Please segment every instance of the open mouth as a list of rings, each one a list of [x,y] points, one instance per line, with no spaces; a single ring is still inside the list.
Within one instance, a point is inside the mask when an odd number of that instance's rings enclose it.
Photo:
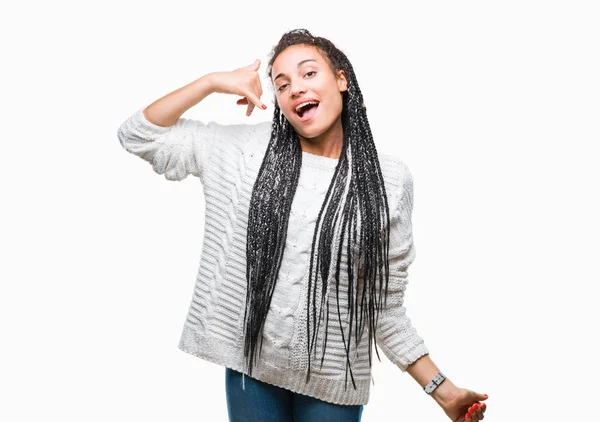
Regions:
[[[309,102],[305,105],[296,110],[301,122],[305,122],[311,119],[316,113],[319,106],[319,102],[310,101],[312,102]]]

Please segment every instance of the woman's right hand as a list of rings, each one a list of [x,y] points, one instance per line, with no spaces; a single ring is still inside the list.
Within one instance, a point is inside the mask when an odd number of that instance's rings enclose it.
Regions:
[[[244,97],[235,102],[239,105],[248,105],[247,110],[247,117],[251,114],[255,107],[257,106],[264,110],[266,106],[260,99],[263,93],[260,77],[257,71],[260,66],[260,59],[257,59],[255,62],[247,66],[239,68],[233,71],[215,72],[211,74],[214,92],[238,95]]]

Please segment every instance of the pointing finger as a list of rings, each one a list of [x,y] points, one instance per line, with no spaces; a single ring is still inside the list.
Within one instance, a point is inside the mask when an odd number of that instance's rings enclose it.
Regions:
[[[249,102],[248,105],[247,115],[250,115],[254,108],[257,106],[263,110],[267,108],[265,104],[252,92],[248,91],[246,96]]]

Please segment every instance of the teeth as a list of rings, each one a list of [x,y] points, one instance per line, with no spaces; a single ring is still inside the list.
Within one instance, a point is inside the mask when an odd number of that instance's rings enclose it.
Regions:
[[[318,102],[310,101],[303,103],[299,105],[296,107],[296,111],[299,112],[300,110],[300,109],[309,104],[318,104]]]

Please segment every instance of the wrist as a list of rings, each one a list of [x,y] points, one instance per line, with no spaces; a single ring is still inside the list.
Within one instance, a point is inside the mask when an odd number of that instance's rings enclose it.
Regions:
[[[435,388],[435,390],[429,395],[442,407],[444,407],[455,398],[459,389],[447,378]]]
[[[198,79],[197,82],[202,85],[205,91],[206,95],[210,95],[212,93],[218,93],[216,78],[216,73],[218,72],[212,72],[206,74]]]

